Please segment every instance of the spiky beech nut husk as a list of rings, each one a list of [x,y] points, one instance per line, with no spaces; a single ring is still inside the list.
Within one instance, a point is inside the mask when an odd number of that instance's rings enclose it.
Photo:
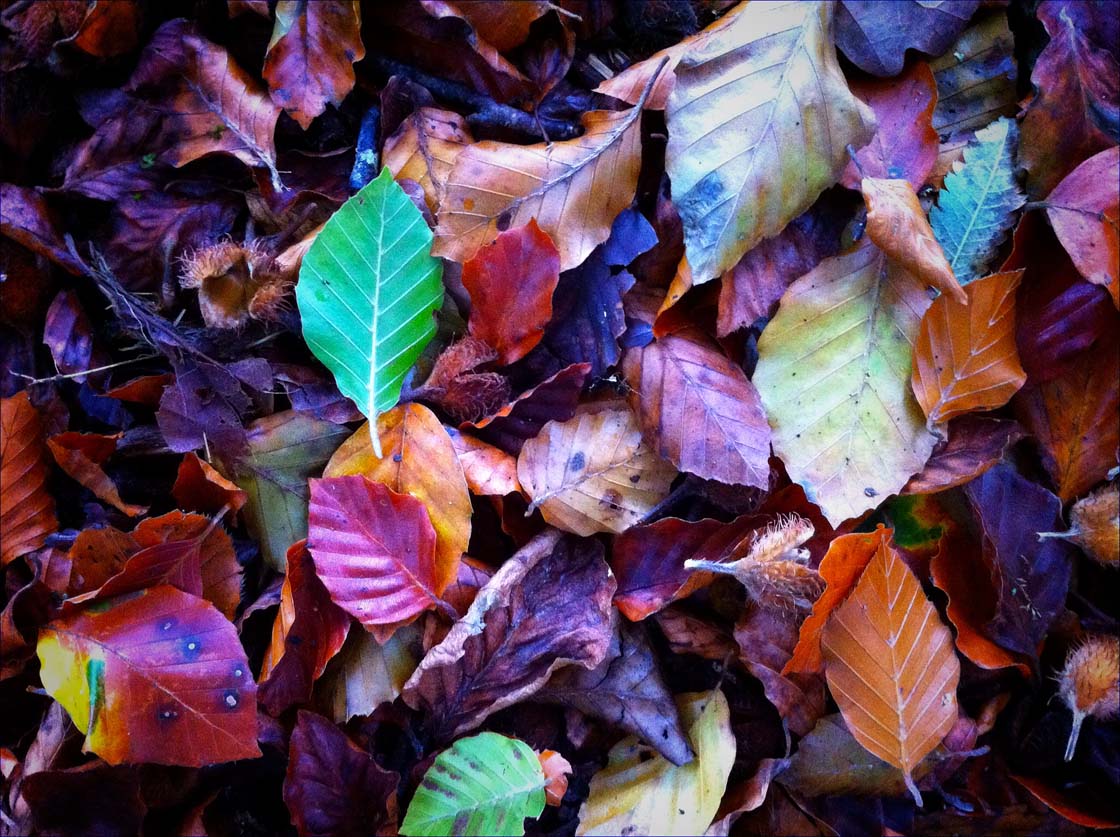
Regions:
[[[283,295],[284,288],[278,288],[272,257],[254,242],[244,243],[225,240],[196,250],[183,257],[179,281],[183,288],[197,288],[200,311],[207,325],[214,328],[240,328],[252,315],[257,296],[262,297],[256,308],[256,315],[266,312],[275,312]]]
[[[1120,636],[1096,635],[1089,637],[1069,654],[1064,668],[1059,676],[1059,693],[1073,715],[1072,726],[1065,754],[1065,760],[1070,761],[1074,755],[1082,723],[1087,716],[1102,721],[1120,716]]]
[[[1070,529],[1065,532],[1055,532],[1039,533],[1039,537],[1058,537],[1073,543],[1082,549],[1086,555],[1104,566],[1120,567],[1120,485],[1114,483],[1103,487],[1076,502],[1070,511]]]

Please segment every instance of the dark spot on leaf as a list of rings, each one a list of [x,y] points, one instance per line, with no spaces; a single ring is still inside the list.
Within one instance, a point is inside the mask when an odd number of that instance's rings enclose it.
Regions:
[[[496,221],[496,227],[499,232],[503,232],[509,229],[512,219],[512,212],[508,210],[499,215]]]
[[[568,465],[568,469],[572,471],[579,471],[583,469],[585,465],[585,458],[583,453],[578,451],[571,456]]]

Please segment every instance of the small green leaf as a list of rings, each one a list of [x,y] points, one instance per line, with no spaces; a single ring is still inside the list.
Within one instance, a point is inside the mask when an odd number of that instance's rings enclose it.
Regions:
[[[963,162],[957,162],[945,179],[937,204],[930,212],[930,223],[959,283],[963,285],[986,274],[992,257],[1014,222],[1014,214],[1026,201],[1015,180],[1014,171],[1018,130],[1013,120],[1001,118],[976,133],[975,141],[965,149]]]
[[[379,176],[351,198],[328,220],[303,259],[296,294],[305,339],[317,358],[332,372],[340,391],[354,402],[372,422],[397,403],[405,375],[437,330],[432,314],[442,302],[441,262],[430,255],[432,234],[419,211],[385,167]],[[373,438],[374,450],[380,458],[378,438]]]
[[[524,835],[524,818],[540,816],[545,804],[545,778],[536,753],[522,741],[491,732],[485,732],[459,741],[439,755],[427,772],[409,806],[399,832],[410,837],[446,837],[450,835]]]

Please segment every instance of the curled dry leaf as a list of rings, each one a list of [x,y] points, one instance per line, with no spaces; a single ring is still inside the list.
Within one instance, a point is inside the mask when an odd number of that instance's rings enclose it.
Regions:
[[[397,493],[410,495],[422,503],[436,533],[436,563],[441,567],[440,578],[444,578],[442,589],[455,575],[455,569],[470,540],[472,507],[465,477],[447,430],[427,407],[417,404],[402,404],[379,416],[375,427],[382,456],[376,456],[369,440],[373,425],[364,424],[334,452],[323,473],[326,478],[359,474],[384,485]]]
[[[256,685],[234,626],[209,603],[163,584],[129,596],[122,596],[49,623],[40,632],[38,651],[44,688],[64,706],[77,727],[86,735],[85,748],[112,764],[135,762],[192,766],[257,757]]]
[[[890,258],[896,261],[916,278],[936,288],[944,295],[951,296],[963,306],[969,301],[959,285],[919,203],[914,189],[908,180],[863,177],[861,187],[867,207],[866,234]]]
[[[572,765],[558,752],[551,750],[545,750],[537,754],[546,781],[545,790],[546,804],[556,807],[560,806],[568,788],[568,777],[572,772]]]
[[[967,483],[1003,459],[1005,452],[1026,435],[1021,426],[1012,420],[970,415],[964,415],[949,422],[946,427],[947,441],[939,443],[921,471],[913,476],[901,493],[906,494],[932,494]]]
[[[847,600],[833,612],[820,635],[828,685],[852,734],[868,751],[902,770],[906,784],[919,807],[923,802],[912,775],[915,768],[942,740],[958,719],[956,689],[961,674],[950,632],[923,593],[920,584],[898,554],[882,539]]]
[[[583,413],[565,422],[548,422],[538,436],[526,442],[518,458],[518,478],[532,502],[530,509],[539,508],[547,521],[567,531],[586,536],[599,532],[622,532],[639,522],[667,493],[676,471],[644,442],[637,420],[625,405],[606,408],[594,413]]]
[[[187,452],[181,462],[172,491],[172,496],[181,508],[208,514],[216,513],[228,506],[230,511],[236,513],[244,506],[248,498],[246,492],[223,476],[208,463],[200,458],[193,452]]]
[[[875,121],[871,110],[851,94],[839,66],[831,38],[832,4],[791,2],[751,8],[724,27],[714,28],[685,52],[676,68],[676,81],[665,112],[669,130],[666,165],[684,228],[686,252],[696,285],[708,281],[729,268],[760,241],[779,232],[789,221],[806,210],[823,190],[837,181],[847,161],[846,146],[862,147],[872,137]]]
[[[46,487],[48,468],[39,413],[31,403],[26,390],[0,401],[0,526],[4,533],[0,561],[4,566],[16,558],[42,546],[47,536],[57,528],[54,499]]]
[[[1015,338],[1015,295],[1022,277],[1021,270],[995,274],[968,284],[962,291],[963,302],[945,295],[934,301],[922,319],[914,349],[912,383],[914,392],[932,426],[971,412],[991,410],[1003,406],[1022,386],[1027,377],[1020,364]]]
[[[598,542],[575,540],[552,530],[535,538],[503,565],[481,589],[465,616],[454,625],[445,639],[430,650],[403,689],[403,698],[410,707],[424,710],[438,738],[444,741],[474,728],[492,713],[535,694],[557,668],[571,664],[592,670],[607,655],[611,637],[611,600],[616,586]]]
[[[69,431],[47,439],[47,445],[60,468],[99,498],[130,517],[135,517],[146,513],[149,507],[123,502],[117,487],[101,467],[116,449],[116,437],[95,434],[86,434]]]

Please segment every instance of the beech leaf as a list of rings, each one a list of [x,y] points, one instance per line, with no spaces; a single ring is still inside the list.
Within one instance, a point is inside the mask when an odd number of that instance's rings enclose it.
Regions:
[[[0,526],[4,534],[0,557],[0,564],[5,565],[22,555],[42,546],[47,536],[57,528],[54,499],[45,486],[49,473],[39,413],[30,401],[27,391],[0,400]]]
[[[681,57],[666,111],[669,134],[665,163],[684,228],[686,253],[696,285],[718,276],[763,239],[774,235],[811,205],[820,192],[837,181],[848,160],[846,146],[861,147],[872,138],[875,122],[871,110],[851,94],[840,70],[831,38],[832,4],[791,2],[756,5],[724,27],[714,27]]]
[[[65,707],[75,725],[85,736],[85,748],[112,764],[140,762],[200,767],[209,764],[259,756],[257,742],[256,685],[234,626],[209,603],[163,584],[135,594],[121,596],[50,623],[42,629],[37,648],[44,688]]]
[[[883,540],[846,601],[832,613],[820,636],[827,684],[851,733],[869,752],[900,769],[917,805],[923,802],[913,778],[913,770],[942,740],[958,719],[956,691],[961,669],[955,654],[951,632],[940,620],[936,610],[925,596],[917,579],[895,551]]]
[[[1015,339],[1015,297],[1022,275],[1021,271],[995,274],[965,286],[966,303],[944,295],[934,301],[923,318],[914,349],[913,389],[931,425],[945,422],[956,416],[976,411],[991,410],[1006,404],[1027,379],[1020,364]]]
[[[637,420],[625,405],[602,408],[599,412],[581,414],[565,422],[548,422],[536,437],[526,442],[518,458],[518,478],[532,502],[531,508],[539,508],[547,521],[567,531],[586,536],[599,532],[619,533],[634,525],[665,496],[677,471],[644,442]]]
[[[423,778],[401,825],[401,833],[410,837],[425,835],[433,837],[504,835],[519,837],[525,833],[524,819],[538,817],[544,810],[546,777],[535,752],[524,742],[492,732],[485,732],[460,740],[450,748],[439,754]]]
[[[327,222],[303,258],[296,295],[305,341],[332,373],[339,388],[372,421],[396,404],[405,375],[436,332],[432,314],[442,303],[441,263],[430,255],[431,233],[417,208],[386,169],[349,200]],[[373,438],[374,452],[380,457],[380,441]]]
[[[924,417],[910,387],[912,346],[921,318],[931,302],[920,283],[871,244],[865,244],[842,255],[824,260],[817,268],[792,284],[783,297],[777,314],[766,327],[758,343],[759,360],[754,379],[772,427],[774,452],[783,459],[792,479],[802,485],[833,526],[879,504],[888,495],[898,492],[927,459],[936,440],[925,428]]]

